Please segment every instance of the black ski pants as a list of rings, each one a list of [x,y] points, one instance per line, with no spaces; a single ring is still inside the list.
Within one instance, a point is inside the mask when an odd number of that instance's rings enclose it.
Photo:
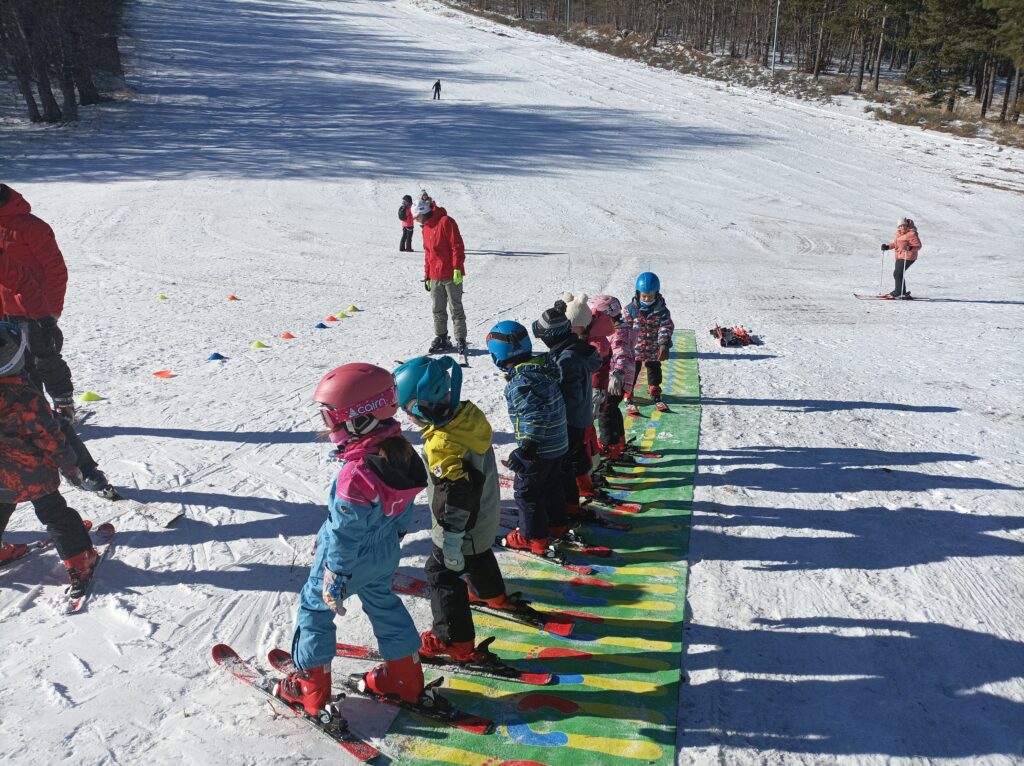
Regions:
[[[425,571],[430,587],[430,596],[433,619],[432,631],[440,640],[450,643],[476,640],[465,576],[474,594],[481,599],[491,599],[505,593],[505,584],[493,551],[489,549],[479,554],[465,556],[465,568],[459,573],[445,567],[442,550],[435,545],[425,564]]]
[[[910,292],[906,285],[905,278],[905,272],[917,261],[911,261],[898,258],[895,262],[895,266],[893,274],[894,280],[894,289],[892,294],[899,296]]]
[[[400,243],[400,251],[405,252],[413,252],[412,244],[414,229],[413,227],[403,227],[402,236]]]
[[[31,501],[38,518],[46,527],[54,541],[55,547],[61,559],[67,560],[91,548],[92,544],[79,514],[67,505],[66,500],[57,490],[47,495]],[[0,536],[1,538],[16,507],[14,503],[0,503]]]
[[[564,526],[567,522],[562,471],[563,457],[545,459],[536,459],[530,462],[523,472],[515,474],[514,485],[514,496],[519,518],[519,528],[524,536],[531,539],[549,538],[549,526]]]
[[[571,506],[578,505],[579,492],[576,477],[589,473],[592,466],[586,447],[586,430],[569,426],[568,431],[569,448],[562,464],[562,483],[566,503]]]
[[[614,396],[609,394],[606,399],[603,411],[600,413],[599,422],[600,441],[603,446],[617,444],[624,436],[624,422],[620,408],[620,404],[623,400],[623,396]]]
[[[54,317],[46,317],[42,319],[30,319],[22,317],[7,317],[20,324],[27,337],[27,353],[25,357],[25,371],[27,376],[40,391],[44,391],[52,398],[71,397],[73,393],[73,385],[70,368],[61,355],[64,337]]]
[[[657,360],[636,360],[635,373],[634,381],[638,381],[642,367],[646,366],[648,390],[653,386],[660,387],[663,380],[661,362]]]

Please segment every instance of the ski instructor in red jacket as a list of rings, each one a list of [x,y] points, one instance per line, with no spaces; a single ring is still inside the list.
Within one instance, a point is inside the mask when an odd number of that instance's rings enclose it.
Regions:
[[[444,207],[432,207],[430,202],[422,199],[415,203],[413,209],[414,219],[422,225],[424,249],[424,287],[431,294],[435,336],[428,353],[441,353],[453,347],[447,331],[448,317],[447,308],[451,309],[452,321],[458,353],[465,354],[467,349],[467,332],[466,319],[462,303],[465,254],[464,244],[456,221],[448,215]]]

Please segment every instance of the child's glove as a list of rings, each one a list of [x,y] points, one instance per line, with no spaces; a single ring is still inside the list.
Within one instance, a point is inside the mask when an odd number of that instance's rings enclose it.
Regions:
[[[881,251],[886,251],[890,249],[890,246],[887,244],[881,244]]]
[[[453,274],[453,281],[455,285],[461,285],[463,281],[463,275],[460,269],[454,269]]]
[[[446,568],[453,572],[462,572],[465,568],[465,560],[462,547],[465,533],[445,530],[443,541],[443,562]]]
[[[529,440],[524,440],[523,444],[515,449],[509,456],[506,462],[507,467],[517,474],[525,472],[536,457],[537,447],[536,443]]]
[[[622,396],[624,393],[624,373],[621,371],[614,371],[610,374],[608,386],[608,393],[612,396]]]
[[[345,582],[345,577],[335,573],[325,566],[323,574],[323,599],[326,605],[331,608],[334,612],[340,616],[344,616],[346,611],[343,605],[343,601],[346,595]]]
[[[430,292],[431,288],[431,280],[429,279],[425,279],[424,278],[423,283],[425,291]]]
[[[660,346],[657,357],[658,361],[665,361],[669,358],[670,350],[669,346]]]

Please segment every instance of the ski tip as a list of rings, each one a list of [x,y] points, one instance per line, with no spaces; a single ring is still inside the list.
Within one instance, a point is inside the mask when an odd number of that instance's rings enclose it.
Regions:
[[[226,644],[221,643],[212,647],[211,654],[213,660],[219,664],[225,660],[238,658],[238,655],[233,648]]]
[[[520,675],[518,680],[524,684],[544,686],[549,685],[553,685],[557,680],[554,674],[548,673],[531,673],[525,672]]]
[[[465,718],[452,720],[451,725],[468,732],[479,735],[486,735],[493,734],[496,728],[496,724],[491,720],[476,716],[466,716]]]
[[[572,632],[575,624],[571,621],[557,621],[553,620],[548,622],[544,626],[544,631],[561,637],[568,637]]]

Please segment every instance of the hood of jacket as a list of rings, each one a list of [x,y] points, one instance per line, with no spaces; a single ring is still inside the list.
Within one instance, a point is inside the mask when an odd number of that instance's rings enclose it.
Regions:
[[[430,426],[421,433],[425,443],[424,447],[431,470],[438,478],[458,478],[461,471],[463,454],[468,450],[478,454],[484,454],[491,446],[492,428],[485,415],[473,402],[465,401],[460,404],[454,417],[443,426]]]
[[[0,216],[14,216],[27,214],[31,212],[31,206],[19,192],[7,186],[9,192],[9,196],[6,202],[0,206]]]

